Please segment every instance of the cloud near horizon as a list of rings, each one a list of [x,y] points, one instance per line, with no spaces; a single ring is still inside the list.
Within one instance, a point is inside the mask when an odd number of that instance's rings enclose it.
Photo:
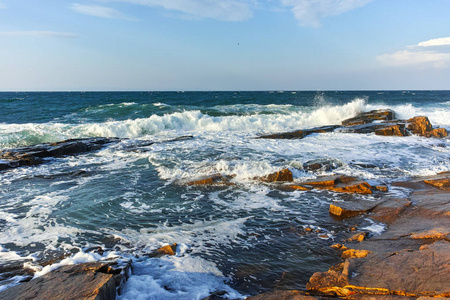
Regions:
[[[237,22],[247,20],[251,18],[253,13],[250,5],[256,2],[252,0],[174,0],[109,0],[107,1],[121,2],[147,6],[152,7],[161,7],[168,10],[182,12],[182,13],[197,17],[215,19],[225,21]]]
[[[96,17],[112,19],[134,20],[136,19],[131,18],[112,8],[96,5],[84,5],[76,3],[73,3],[69,8],[78,13]]]
[[[383,64],[389,66],[414,66],[422,68],[432,67],[435,68],[447,68],[450,64],[450,42],[450,37],[444,37],[420,42],[416,45],[411,46],[407,46],[408,50],[403,50],[393,53],[380,55],[375,58]],[[432,47],[436,50],[423,50],[427,47]]]
[[[26,36],[37,37],[58,38],[73,38],[78,37],[78,35],[73,33],[62,32],[48,31],[38,31],[32,30],[34,31],[18,31],[0,32],[0,36],[13,36],[11,37],[18,36]]]
[[[292,7],[291,10],[297,20],[299,20],[301,26],[312,27],[319,27],[321,24],[321,19],[332,16],[336,16],[365,5],[373,0],[280,0],[281,4],[287,7]]]

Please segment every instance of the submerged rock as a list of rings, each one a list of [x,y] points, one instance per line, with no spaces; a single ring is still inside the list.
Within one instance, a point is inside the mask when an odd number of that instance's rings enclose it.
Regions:
[[[35,278],[30,281],[8,289],[0,293],[0,298],[5,300],[22,299],[116,299],[116,292],[121,293],[121,287],[129,276],[131,272],[131,260],[129,262],[121,266],[116,263],[111,262],[107,263],[103,262],[85,263],[74,265],[63,266],[45,275]]]
[[[343,164],[342,162],[336,159],[331,159],[323,158],[321,159],[317,159],[308,161],[303,164],[303,169],[306,171],[310,171],[314,172],[319,171],[331,171],[340,167],[344,165]]]
[[[373,194],[373,187],[368,183],[364,181],[357,179],[353,177],[341,175],[334,175],[330,176],[320,177],[315,180],[305,181],[307,182],[302,182],[302,185],[309,185],[313,186],[318,189],[324,189],[342,193]]]

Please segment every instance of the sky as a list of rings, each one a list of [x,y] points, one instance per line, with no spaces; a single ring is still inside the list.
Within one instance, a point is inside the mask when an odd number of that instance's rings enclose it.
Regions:
[[[199,0],[77,0],[73,1],[51,0],[0,0],[0,91],[138,91],[159,90],[167,91],[212,90],[405,90],[450,89],[450,0]]]

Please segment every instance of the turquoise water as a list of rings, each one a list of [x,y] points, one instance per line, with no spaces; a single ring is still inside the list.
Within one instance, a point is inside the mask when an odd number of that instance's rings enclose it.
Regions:
[[[134,271],[120,299],[200,299],[216,291],[227,291],[230,299],[277,289],[303,289],[313,272],[327,269],[339,259],[330,246],[347,234],[349,226],[355,224],[375,234],[384,228],[384,224],[374,223],[368,215],[348,221],[335,220],[327,214],[331,201],[342,201],[349,196],[320,191],[286,192],[273,185],[260,183],[253,178],[289,167],[298,183],[319,175],[344,174],[387,185],[396,180],[450,170],[450,151],[448,140],[428,139],[420,137],[384,137],[367,134],[328,133],[311,135],[301,140],[253,140],[256,135],[334,124],[363,111],[391,107],[403,119],[426,114],[433,124],[450,129],[450,91],[281,92],[190,92],[0,93],[0,149],[5,149],[72,138],[102,136],[125,138],[121,142],[91,153],[53,159],[36,167],[24,167],[0,173],[0,264],[20,263],[39,271],[42,258],[68,253],[67,263],[94,260],[116,255],[133,259]],[[306,172],[300,167],[304,162],[321,158],[337,159],[342,166],[335,170],[318,174]],[[189,181],[216,173],[233,176],[233,186],[203,187],[185,185]],[[178,243],[176,257],[148,258],[143,255],[163,245]],[[151,145],[130,151],[129,145],[141,141],[156,141]],[[16,283],[21,277],[3,278],[1,289]],[[408,190],[392,187],[389,193],[397,196],[406,194]],[[102,256],[88,250],[100,245],[106,250]],[[364,169],[353,162],[376,164],[378,168]],[[181,135],[194,138],[172,142],[168,141]],[[306,233],[305,228],[313,228],[312,233]],[[375,199],[371,195],[359,197]]]

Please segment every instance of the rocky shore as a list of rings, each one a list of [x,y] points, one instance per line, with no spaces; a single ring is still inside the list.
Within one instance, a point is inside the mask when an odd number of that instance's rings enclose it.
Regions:
[[[331,246],[342,261],[328,270],[318,270],[311,277],[303,290],[276,291],[247,298],[252,300],[299,299],[321,299],[333,297],[348,299],[372,299],[450,297],[450,171],[433,176],[395,182],[389,186],[408,189],[411,193],[405,198],[397,198],[387,193],[388,186],[345,175],[319,176],[314,180],[294,181],[292,170],[284,169],[274,173],[253,178],[256,183],[267,184],[285,191],[308,190],[326,190],[347,195],[370,194],[377,196],[371,200],[355,197],[346,197],[344,201],[334,202],[329,205],[329,214],[340,220],[348,220],[363,214],[386,225],[387,229],[377,236],[365,231],[353,232],[345,239]],[[89,263],[64,265],[44,275],[32,278],[33,272],[26,273],[24,282],[0,293],[0,299],[114,299],[120,294],[124,284],[132,272],[132,261],[119,259]],[[405,120],[397,120],[392,110],[378,110],[360,114],[353,118],[343,121],[341,125],[327,126],[292,132],[274,134],[256,137],[260,139],[301,139],[313,134],[325,132],[348,133],[371,133],[384,136],[401,136],[418,135],[429,138],[445,138],[448,132],[443,128],[433,128],[427,117],[421,116]],[[0,171],[45,163],[52,158],[94,151],[121,140],[117,138],[87,138],[0,151]],[[210,176],[180,183],[193,186],[234,185],[233,176],[216,173]],[[330,171],[339,167],[332,159],[306,162],[302,167],[305,172]],[[150,258],[176,254],[177,244],[171,244],[144,255]],[[152,142],[144,141],[140,144],[127,145],[131,151],[136,151]],[[204,299],[224,299],[223,295],[215,294]]]

